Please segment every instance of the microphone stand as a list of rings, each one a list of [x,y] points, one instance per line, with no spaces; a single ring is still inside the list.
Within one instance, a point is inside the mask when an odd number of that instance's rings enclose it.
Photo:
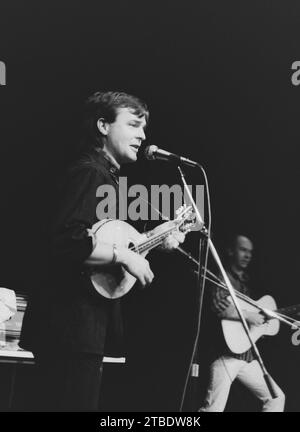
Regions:
[[[191,202],[198,222],[201,227],[201,232],[206,236],[209,249],[219,269],[229,292],[246,334],[252,347],[255,356],[262,370],[265,382],[273,399],[279,396],[278,395],[271,380],[257,347],[251,336],[250,331],[239,304],[233,287],[224,268],[214,245],[210,238],[210,234],[205,227],[203,219],[198,209],[186,182],[183,172],[178,164],[178,168],[185,191]],[[205,268],[203,273],[201,270],[201,266],[199,261],[198,268],[197,286],[199,289],[199,328],[196,339],[196,346],[198,344],[203,302],[203,293],[205,281]],[[192,377],[194,369],[199,369],[199,362],[197,365],[193,365],[192,370]],[[200,169],[202,168],[198,163],[197,165]],[[199,353],[199,347],[195,350]],[[201,257],[199,253],[199,260]],[[194,363],[194,356],[193,361]]]
[[[191,376],[192,380],[191,387],[191,402],[193,411],[197,411],[197,402],[199,398],[198,395],[199,391],[198,386],[200,358],[200,347],[199,340],[200,334],[201,316],[201,312],[203,308],[203,303],[205,287],[206,276],[202,273],[206,271],[206,265],[204,269],[202,263],[206,261],[205,256],[207,253],[207,239],[206,232],[201,230],[201,234],[199,240],[199,244],[198,251],[199,249],[198,260],[197,283],[197,289],[199,306],[199,310],[198,325],[193,357],[192,363]]]

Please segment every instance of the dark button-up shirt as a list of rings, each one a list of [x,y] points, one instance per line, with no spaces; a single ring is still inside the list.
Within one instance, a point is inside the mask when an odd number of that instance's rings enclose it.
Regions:
[[[116,192],[116,204],[118,208],[118,166],[102,151],[90,151],[82,156],[68,171],[64,180],[61,184],[59,194],[60,198],[51,232],[50,260],[49,272],[45,278],[45,282],[35,291],[30,300],[25,314],[20,346],[35,351],[43,351],[58,348],[68,351],[76,351],[103,354],[107,332],[118,341],[122,331],[119,300],[108,300],[99,295],[95,290],[86,271],[84,263],[93,251],[93,239],[89,231],[98,220],[96,210],[100,199],[97,195],[97,189],[102,185],[112,185]]]

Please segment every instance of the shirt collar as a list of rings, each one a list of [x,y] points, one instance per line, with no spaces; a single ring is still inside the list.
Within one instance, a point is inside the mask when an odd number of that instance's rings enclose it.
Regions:
[[[244,283],[248,282],[249,276],[248,278],[248,274],[244,272],[240,273],[238,273],[235,271],[230,267],[229,270],[230,274],[232,275],[234,279],[238,280],[243,283]]]
[[[107,167],[112,174],[117,176],[120,170],[120,164],[118,164],[116,160],[108,153],[102,149],[98,149],[96,150],[100,157],[100,158],[106,162]]]

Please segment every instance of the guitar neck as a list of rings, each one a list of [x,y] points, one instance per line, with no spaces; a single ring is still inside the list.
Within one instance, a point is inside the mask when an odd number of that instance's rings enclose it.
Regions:
[[[287,307],[278,309],[274,312],[277,312],[283,314],[288,314],[297,313],[300,309],[300,304],[296,304],[298,305],[294,305]]]

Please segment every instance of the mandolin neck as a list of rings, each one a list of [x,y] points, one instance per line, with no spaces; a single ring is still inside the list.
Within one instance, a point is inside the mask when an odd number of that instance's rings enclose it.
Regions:
[[[137,245],[136,245],[131,249],[138,253],[142,253],[150,250],[158,246],[163,243],[164,239],[173,231],[177,228],[175,226],[167,228],[164,232],[152,236],[143,241]]]

